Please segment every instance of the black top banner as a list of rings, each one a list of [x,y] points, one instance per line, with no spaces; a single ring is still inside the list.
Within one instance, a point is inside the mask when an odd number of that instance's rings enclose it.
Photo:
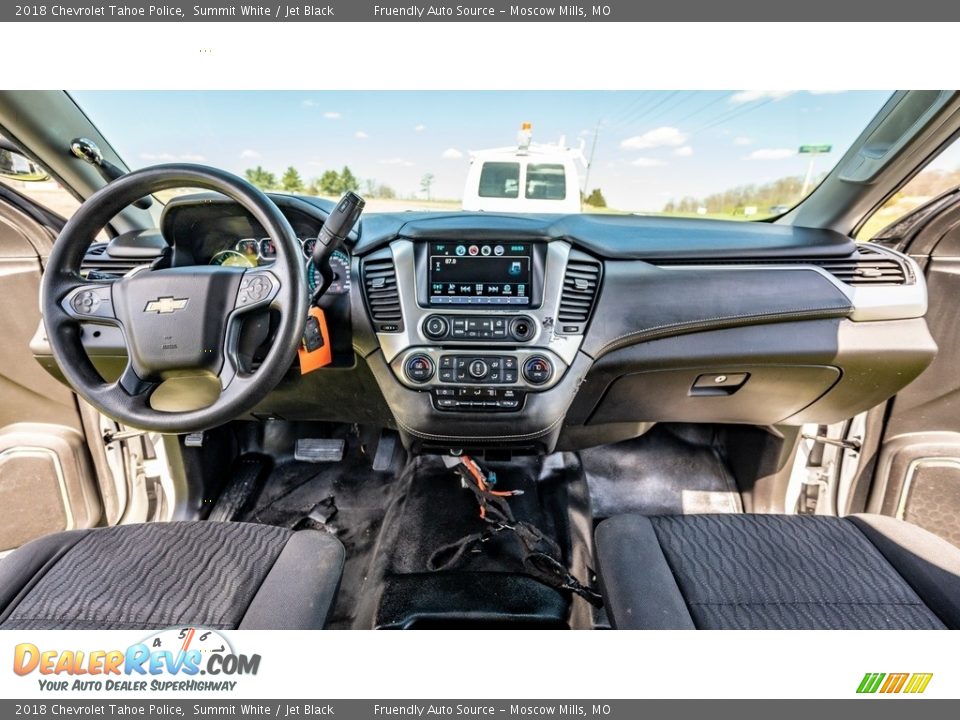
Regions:
[[[869,21],[951,21],[960,19],[960,4],[933,0],[913,0],[907,3],[890,0],[812,0],[772,3],[767,0],[689,0],[679,3],[632,0],[607,0],[597,3],[566,4],[539,0],[512,2],[493,0],[447,4],[408,2],[397,0],[336,0],[309,2],[238,2],[218,0],[197,3],[186,0],[107,2],[99,0],[38,1],[0,5],[0,22],[125,22],[361,22],[531,22],[738,22],[787,21],[791,22],[836,21],[864,22]]]

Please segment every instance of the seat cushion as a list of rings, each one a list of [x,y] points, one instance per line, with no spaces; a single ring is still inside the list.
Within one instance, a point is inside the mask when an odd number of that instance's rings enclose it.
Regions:
[[[312,531],[295,532],[271,526],[232,522],[153,523],[59,533],[27,544],[0,562],[0,629],[160,629],[184,623],[218,629],[294,629],[323,627],[339,584],[344,556],[343,546],[332,536]]]
[[[919,528],[888,518],[856,516],[850,518],[759,515],[693,515],[661,517],[621,516],[606,520],[597,527],[596,545],[605,601],[613,625],[620,628],[776,629],[939,629],[956,626],[960,615],[960,550]]]

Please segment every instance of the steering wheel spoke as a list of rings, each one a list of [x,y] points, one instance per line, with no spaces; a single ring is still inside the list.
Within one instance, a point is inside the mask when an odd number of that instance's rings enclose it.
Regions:
[[[140,377],[133,367],[131,362],[128,362],[124,370],[116,384],[129,398],[142,399],[145,403],[150,394],[160,383]]]

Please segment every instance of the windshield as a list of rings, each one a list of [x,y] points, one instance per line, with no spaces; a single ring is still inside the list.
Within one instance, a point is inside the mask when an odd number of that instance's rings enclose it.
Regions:
[[[828,173],[891,94],[877,91],[828,91],[458,92],[169,92],[76,92],[72,94],[131,169],[169,161],[211,164],[245,176],[263,189],[335,197],[349,188],[366,195],[370,211],[426,209],[520,212],[621,212],[752,220],[781,215],[803,199]]]

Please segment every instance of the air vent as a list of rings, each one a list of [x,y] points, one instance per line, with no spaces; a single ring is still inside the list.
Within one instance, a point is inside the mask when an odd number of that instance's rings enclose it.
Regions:
[[[853,286],[880,286],[903,285],[907,283],[907,272],[901,261],[896,257],[866,246],[860,246],[856,254],[846,259],[819,260],[815,263],[844,283]]]
[[[91,280],[109,280],[121,277],[131,270],[146,263],[129,258],[117,258],[110,256],[107,252],[108,243],[94,243],[88,249],[81,264],[81,274]]]
[[[558,332],[565,334],[583,334],[590,318],[597,295],[601,274],[601,264],[592,260],[572,259],[568,261],[563,283],[563,287],[557,319]]]
[[[365,293],[370,314],[377,332],[399,332],[403,330],[403,320],[397,284],[396,272],[392,257],[384,257],[379,259],[369,259],[363,262],[362,271]]]

